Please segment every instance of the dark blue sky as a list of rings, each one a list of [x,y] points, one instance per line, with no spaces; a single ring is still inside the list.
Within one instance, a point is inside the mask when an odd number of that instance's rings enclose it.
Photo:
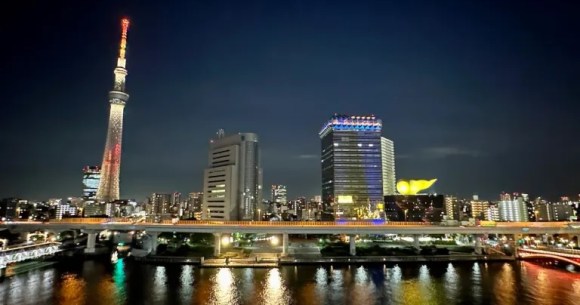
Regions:
[[[434,191],[467,196],[474,193],[495,200],[501,191],[516,191],[545,196],[580,193],[580,151],[578,117],[580,106],[580,8],[571,1],[197,1],[99,1],[100,5],[87,5],[85,1],[41,1],[1,12],[0,88],[3,111],[0,133],[0,195],[41,199],[81,194],[81,167],[100,164],[105,141],[108,112],[107,92],[112,88],[112,72],[117,54],[120,17],[127,15],[132,20],[128,41],[128,67],[127,90],[131,96],[125,111],[121,183],[121,196],[142,199],[152,192],[201,191],[203,170],[207,162],[208,141],[220,127],[229,132],[255,132],[260,136],[265,189],[272,183],[288,184],[289,196],[320,194],[319,128],[333,113],[374,114],[383,120],[383,135],[395,141],[397,178],[439,178]]]

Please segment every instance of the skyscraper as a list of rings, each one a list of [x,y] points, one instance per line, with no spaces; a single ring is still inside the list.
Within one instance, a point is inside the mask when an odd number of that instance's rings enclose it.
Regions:
[[[288,203],[287,198],[287,189],[285,185],[272,185],[271,189],[272,195],[272,202],[284,204]]]
[[[122,19],[122,30],[119,55],[114,73],[115,77],[113,90],[109,92],[110,112],[107,136],[101,169],[101,178],[96,197],[99,201],[111,202],[120,198],[119,180],[121,160],[121,151],[124,107],[130,96],[125,91],[125,78],[127,74],[125,54],[128,26],[129,28],[129,19]]]
[[[221,129],[217,137],[211,140],[210,145],[208,168],[204,172],[203,219],[235,220],[252,220],[257,217],[257,209],[262,200],[262,170],[260,166],[260,155],[257,135],[252,133],[242,133],[234,135],[225,136]]]
[[[94,200],[99,186],[101,174],[100,173],[100,168],[97,166],[85,166],[83,169],[83,178],[82,182],[83,186],[83,196],[82,194],[84,200]]]
[[[383,137],[381,137],[381,158],[382,166],[383,188],[383,195],[396,195],[396,190],[395,183],[396,185],[395,170],[395,160],[394,145],[393,141]]]
[[[335,217],[361,217],[373,210],[377,203],[383,202],[383,187],[381,149],[381,137],[382,121],[373,116],[352,116],[335,114],[323,127],[319,133],[321,144],[322,192],[322,199],[325,204],[325,208],[331,207]]]
[[[148,214],[154,216],[158,216],[166,218],[169,218],[171,213],[171,207],[174,200],[174,194],[153,193],[149,199],[150,203],[150,211],[148,211]]]

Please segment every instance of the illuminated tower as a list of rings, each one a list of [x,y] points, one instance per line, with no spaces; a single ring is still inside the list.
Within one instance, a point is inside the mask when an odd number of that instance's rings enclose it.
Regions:
[[[127,74],[125,54],[128,26],[129,28],[129,19],[122,19],[122,30],[119,55],[114,73],[115,77],[113,90],[109,92],[110,112],[107,136],[106,141],[101,170],[101,178],[96,196],[98,201],[104,201],[108,202],[119,199],[120,195],[119,182],[121,158],[122,131],[123,127],[123,113],[125,105],[130,96],[125,92],[125,79]]]

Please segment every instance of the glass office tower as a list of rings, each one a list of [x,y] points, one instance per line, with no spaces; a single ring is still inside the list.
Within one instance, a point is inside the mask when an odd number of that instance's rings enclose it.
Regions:
[[[376,205],[383,202],[383,193],[381,147],[381,137],[382,121],[373,116],[352,116],[335,114],[324,126],[319,134],[321,142],[322,194],[325,208],[330,211],[338,218],[367,218],[376,209]]]

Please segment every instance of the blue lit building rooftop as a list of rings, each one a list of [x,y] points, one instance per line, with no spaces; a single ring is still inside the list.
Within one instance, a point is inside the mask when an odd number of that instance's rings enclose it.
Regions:
[[[358,116],[339,114],[334,114],[331,118],[323,127],[320,131],[319,134],[321,137],[331,130],[344,131],[375,131],[380,132],[382,128],[382,121],[374,116],[375,115]]]

